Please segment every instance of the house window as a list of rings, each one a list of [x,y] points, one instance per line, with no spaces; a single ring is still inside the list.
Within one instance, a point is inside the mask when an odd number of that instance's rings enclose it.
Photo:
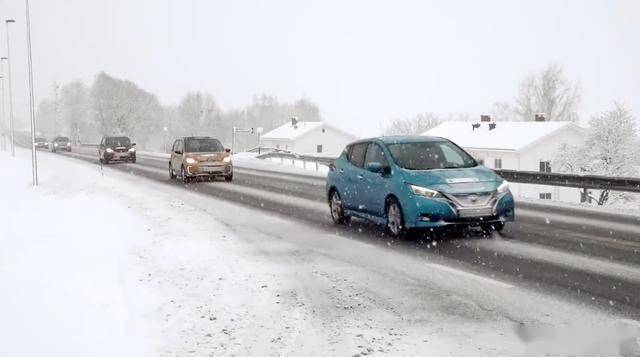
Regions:
[[[323,146],[321,145],[317,145],[317,153],[322,153]]]
[[[498,158],[494,159],[494,168],[499,169],[503,168],[502,167],[502,160]]]
[[[542,172],[547,173],[551,173],[551,165],[550,161],[540,161],[539,167],[539,171]]]
[[[552,196],[552,194],[550,193],[540,193],[539,196],[540,199],[543,200],[551,200]]]

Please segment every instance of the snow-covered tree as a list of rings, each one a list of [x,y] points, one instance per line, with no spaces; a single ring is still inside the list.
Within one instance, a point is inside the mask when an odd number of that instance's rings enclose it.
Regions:
[[[421,113],[409,118],[398,118],[393,120],[384,130],[384,135],[419,135],[432,128],[440,124],[442,121],[436,114],[425,112],[427,113]]]
[[[584,145],[580,147],[565,147],[560,150],[555,160],[554,166],[558,167],[560,172],[609,176],[614,177],[636,177],[640,174],[639,170],[640,162],[640,143],[638,139],[636,121],[631,112],[623,106],[616,102],[614,110],[604,112],[590,120],[587,137]],[[602,190],[597,197],[592,198],[600,205],[604,205],[609,203],[626,202],[632,199],[633,195]]]
[[[554,121],[576,121],[578,118],[577,109],[580,103],[580,88],[578,84],[574,84],[566,78],[563,72],[562,67],[556,64],[551,64],[539,74],[532,74],[523,80],[520,85],[520,90],[516,100],[515,107],[516,112],[522,121],[533,121],[536,113],[545,113],[548,119]]]

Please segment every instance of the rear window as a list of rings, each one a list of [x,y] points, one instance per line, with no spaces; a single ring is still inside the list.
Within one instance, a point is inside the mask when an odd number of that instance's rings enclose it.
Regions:
[[[185,152],[220,152],[224,151],[224,147],[219,140],[212,138],[185,138]]]
[[[105,145],[109,146],[120,147],[126,147],[130,145],[131,143],[130,139],[127,137],[107,137],[105,140]]]

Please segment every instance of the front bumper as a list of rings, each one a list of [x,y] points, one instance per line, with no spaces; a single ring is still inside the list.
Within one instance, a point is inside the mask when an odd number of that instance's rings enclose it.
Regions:
[[[190,165],[186,165],[187,175],[191,177],[202,176],[227,176],[233,174],[233,168],[232,164],[228,163],[227,164],[213,165],[202,166],[197,164]]]
[[[515,217],[514,200],[510,191],[496,198],[496,203],[492,203],[490,206],[468,207],[457,207],[449,201],[441,199],[434,199],[418,196],[411,196],[403,206],[405,219],[405,225],[409,228],[432,228],[456,225],[463,225],[465,226],[489,223],[507,222],[514,221]]]
[[[34,144],[35,148],[48,148],[49,146],[48,144],[44,143],[36,143]]]
[[[136,158],[136,153],[134,152],[130,152],[126,151],[128,152],[114,152],[110,153],[106,152],[104,154],[104,158],[109,161],[130,161]]]

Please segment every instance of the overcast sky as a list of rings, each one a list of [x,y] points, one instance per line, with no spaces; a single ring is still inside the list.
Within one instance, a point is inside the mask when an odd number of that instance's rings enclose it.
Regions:
[[[50,95],[52,83],[80,79],[89,83],[97,72],[103,70],[114,76],[130,79],[149,91],[156,93],[164,104],[176,103],[187,90],[211,91],[224,109],[240,107],[249,103],[254,94],[266,93],[276,95],[281,101],[291,101],[303,96],[317,103],[325,119],[361,135],[378,133],[380,126],[392,118],[428,111],[440,114],[467,112],[474,116],[489,109],[493,101],[511,101],[516,94],[519,81],[531,71],[539,71],[550,62],[561,63],[570,79],[581,81],[583,92],[581,116],[585,119],[597,112],[611,108],[614,100],[625,103],[640,116],[640,1],[424,1],[355,1],[333,0],[306,1],[129,0],[31,0],[36,100]],[[27,91],[24,0],[0,0],[0,19],[16,18],[11,31],[16,116],[26,116]],[[0,32],[0,53],[6,53],[4,20]]]

